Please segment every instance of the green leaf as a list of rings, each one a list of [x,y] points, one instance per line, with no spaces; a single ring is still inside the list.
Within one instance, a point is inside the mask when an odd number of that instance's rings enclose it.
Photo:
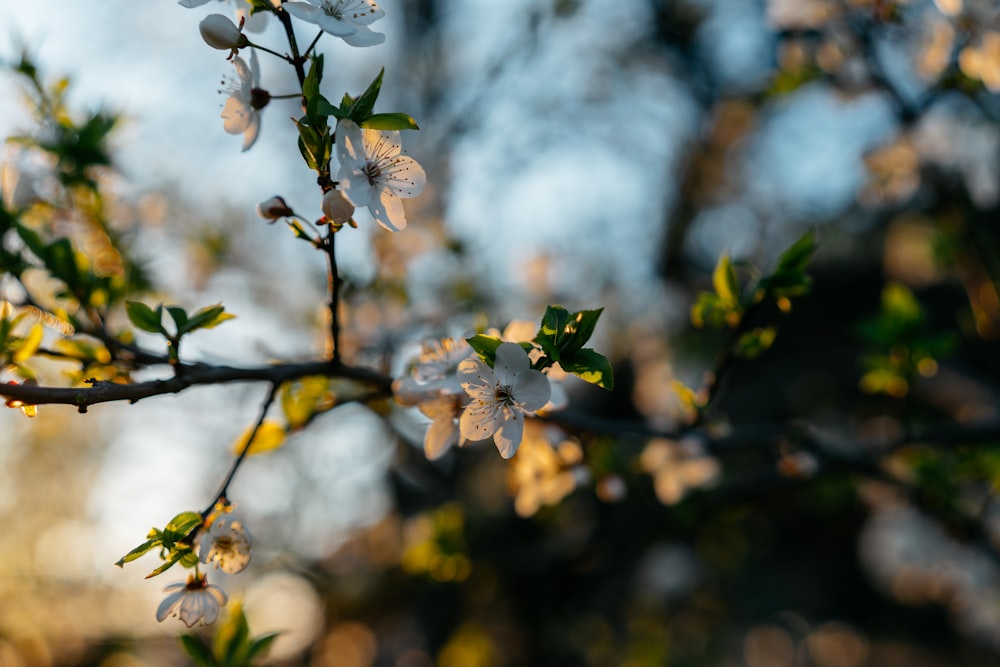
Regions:
[[[226,621],[218,627],[214,638],[212,651],[217,661],[222,665],[242,666],[248,664],[247,655],[249,651],[249,628],[241,604],[235,603],[232,608]]]
[[[382,113],[370,115],[364,120],[359,123],[360,127],[386,131],[391,130],[420,130],[415,120],[407,114],[398,112],[392,113]]]
[[[774,272],[775,274],[787,272],[803,272],[806,268],[817,246],[815,231],[810,229],[781,255],[778,260]]]
[[[570,319],[570,312],[565,308],[558,305],[548,305],[542,319],[541,326],[538,337],[546,336],[558,343],[562,332]]]
[[[571,315],[569,321],[564,327],[564,331],[567,335],[567,339],[561,347],[562,355],[582,348],[586,344],[592,335],[603,309],[603,307],[595,310],[585,310],[576,312]]]
[[[373,108],[379,94],[382,83],[384,72],[384,68],[382,68],[379,73],[364,92],[355,100],[349,116],[359,124],[372,115]]]
[[[44,261],[46,250],[46,245],[40,236],[35,232],[24,225],[18,224],[16,229],[19,236],[28,248],[40,259]]]
[[[325,129],[321,132],[307,122],[308,118],[296,120],[293,119],[300,133],[299,142],[300,151],[308,166],[312,169],[318,171],[325,168],[330,151],[330,137]]]
[[[771,347],[777,334],[777,330],[774,326],[764,328],[756,328],[751,331],[744,333],[737,341],[735,347],[735,354],[739,357],[746,359],[751,359],[755,358]]]
[[[51,274],[71,287],[78,285],[79,272],[74,251],[68,238],[60,238],[46,247],[43,259]]]
[[[213,328],[225,321],[235,318],[235,315],[224,312],[224,306],[218,305],[203,308],[196,312],[190,319],[187,324],[186,331],[192,331],[198,329],[208,329]]]
[[[203,521],[201,514],[189,511],[178,514],[165,526],[163,533],[164,537],[163,542],[172,548],[173,544],[187,536],[193,529]]]
[[[131,562],[139,558],[162,544],[162,540],[158,537],[153,537],[130,551],[115,563],[119,568],[123,567],[125,563]]]
[[[165,562],[148,574],[144,579],[149,579],[161,574],[176,564],[186,555],[192,553],[189,548],[184,550],[172,550]]]
[[[563,357],[560,364],[565,371],[572,373],[589,383],[597,385],[607,390],[613,389],[613,371],[609,360],[602,355],[589,348],[583,348]]]
[[[467,339],[470,345],[477,353],[483,361],[492,367],[495,363],[496,351],[500,344],[504,342],[502,339],[495,337],[482,334],[478,334]]]
[[[315,121],[323,117],[334,116],[338,118],[342,117],[340,108],[334,105],[321,94],[317,94],[316,96],[308,98],[306,114],[310,120]]]
[[[151,333],[167,334],[161,323],[162,311],[159,307],[155,312],[143,303],[134,301],[127,301],[125,305],[128,318],[133,325],[142,330]]]
[[[312,58],[309,70],[303,84],[303,94],[308,101],[319,95],[319,87],[322,79],[323,67],[323,54],[318,54]]]
[[[279,635],[279,633],[269,633],[252,640],[249,651],[247,655],[247,662],[251,661],[255,658],[267,651],[270,646]]]
[[[189,655],[197,667],[219,667],[207,645],[197,636],[189,634],[179,636],[185,651]]]
[[[713,284],[716,293],[721,300],[734,303],[739,303],[739,289],[737,284],[735,272],[729,257],[728,253],[724,253],[719,259],[712,276]]]
[[[173,321],[178,335],[183,334],[186,330],[186,326],[188,322],[188,316],[186,312],[183,308],[175,306],[167,306],[166,309]]]

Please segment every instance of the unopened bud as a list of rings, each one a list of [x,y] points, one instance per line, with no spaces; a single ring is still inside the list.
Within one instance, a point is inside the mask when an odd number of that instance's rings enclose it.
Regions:
[[[210,47],[221,50],[236,50],[248,45],[248,41],[237,26],[226,16],[219,14],[211,14],[200,22],[199,27],[202,38]]]
[[[350,222],[355,207],[344,196],[341,191],[335,189],[327,192],[324,196],[322,202],[322,211],[329,222],[336,224],[344,224]]]
[[[294,215],[294,213],[281,196],[274,196],[257,205],[257,213],[262,218],[273,221],[283,217],[288,217]]]

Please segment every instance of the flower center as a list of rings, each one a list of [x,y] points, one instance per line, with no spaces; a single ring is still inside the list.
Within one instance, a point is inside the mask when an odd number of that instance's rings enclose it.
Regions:
[[[323,12],[327,15],[337,20],[342,20],[343,18],[342,0],[324,0],[322,7]]]
[[[382,172],[380,165],[377,161],[368,161],[362,171],[371,186],[375,186],[381,176]]]
[[[495,388],[494,393],[494,397],[497,402],[502,405],[509,406],[514,404],[512,393],[512,387],[498,384]]]

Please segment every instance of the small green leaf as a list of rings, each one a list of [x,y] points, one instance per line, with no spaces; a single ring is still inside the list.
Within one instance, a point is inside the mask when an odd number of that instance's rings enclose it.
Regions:
[[[163,533],[163,542],[172,548],[173,544],[187,536],[194,528],[202,522],[202,517],[199,513],[190,511],[178,514],[165,526]]]
[[[186,326],[188,322],[188,315],[184,309],[176,306],[167,306],[166,310],[170,315],[175,325],[178,335],[183,334],[186,330]]]
[[[176,564],[186,555],[192,553],[189,548],[185,550],[172,550],[165,562],[148,574],[144,579],[149,579],[161,574]]]
[[[76,261],[75,253],[69,239],[61,238],[50,244],[46,247],[43,259],[47,267],[53,276],[61,280],[71,287],[77,286],[79,277],[79,271]]]
[[[308,98],[306,113],[309,118],[314,121],[322,117],[334,116],[338,118],[342,117],[340,108],[334,105],[322,95],[318,94],[313,97]]]
[[[355,100],[349,116],[359,124],[371,115],[381,87],[384,73],[384,68],[382,68],[379,73],[364,92]]]
[[[131,562],[139,558],[162,544],[162,540],[157,537],[152,538],[130,551],[118,561],[115,563],[119,568],[123,567],[125,563]]]
[[[561,352],[565,354],[582,348],[589,340],[604,309],[600,308],[595,310],[585,310],[572,313],[563,331],[567,334],[567,339],[561,346]]]
[[[370,115],[364,120],[359,123],[360,127],[386,131],[393,130],[420,130],[415,120],[407,114],[398,112],[392,113],[382,113]]]
[[[141,302],[131,301],[126,301],[126,314],[133,325],[142,330],[151,333],[167,334],[161,323],[162,312],[159,308],[155,311],[150,308]]]
[[[318,54],[311,59],[310,67],[306,77],[303,83],[303,94],[308,101],[319,95],[319,88],[323,72],[323,54]]]
[[[249,627],[241,604],[235,603],[231,609],[226,621],[217,628],[213,643],[213,653],[217,661],[224,665],[248,665],[247,654],[249,653],[250,645]]]
[[[737,284],[735,272],[729,257],[728,253],[724,253],[719,259],[712,276],[713,284],[716,293],[722,301],[735,303],[739,303],[739,289]]]
[[[196,667],[219,667],[219,663],[217,663],[210,650],[201,639],[194,635],[187,634],[179,636],[185,651],[191,657]]]
[[[192,331],[198,329],[211,329],[225,321],[235,318],[235,315],[224,312],[224,306],[218,305],[203,308],[193,314],[187,324],[186,331]]]
[[[817,246],[815,231],[810,229],[781,255],[778,260],[775,269],[776,274],[790,271],[795,272],[803,272],[806,268]]]
[[[747,359],[751,359],[755,358],[771,347],[777,335],[777,330],[774,326],[764,328],[756,328],[751,331],[744,333],[737,341],[735,347],[735,354],[739,357]]]
[[[613,371],[609,360],[602,355],[589,348],[584,348],[574,352],[568,356],[564,356],[560,364],[565,371],[572,373],[589,383],[597,385],[607,390],[613,389]]]
[[[570,319],[570,312],[565,308],[558,305],[548,305],[542,319],[541,326],[538,336],[544,336],[552,338],[557,344],[566,325]]]
[[[247,660],[250,661],[267,651],[270,646],[279,635],[276,633],[269,633],[252,640],[249,651],[247,655]]]
[[[500,344],[504,342],[502,339],[496,337],[478,334],[467,339],[470,345],[485,363],[492,367],[495,363],[496,351]]]

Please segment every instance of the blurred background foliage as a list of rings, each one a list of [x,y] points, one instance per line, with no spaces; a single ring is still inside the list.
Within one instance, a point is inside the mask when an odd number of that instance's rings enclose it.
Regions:
[[[317,379],[284,389],[287,445],[248,461],[231,493],[255,538],[254,560],[244,579],[223,578],[256,633],[280,632],[269,654],[274,664],[367,667],[546,665],[944,666],[1000,664],[1000,511],[993,497],[1000,478],[1000,230],[1000,12],[991,0],[628,0],[610,5],[602,0],[385,2],[391,22],[385,90],[425,128],[406,137],[408,151],[427,168],[429,189],[407,209],[411,225],[401,234],[344,230],[361,240],[345,252],[344,356],[398,375],[425,339],[539,316],[547,303],[606,308],[592,345],[616,362],[613,394],[569,382],[570,409],[529,425],[520,452],[507,463],[490,448],[458,450],[431,464],[420,449],[425,419],[386,402],[343,406],[310,418],[351,388]],[[43,405],[34,421],[11,409],[0,417],[0,665],[186,665],[173,625],[152,619],[161,584],[111,567],[150,527],[205,501],[260,401],[252,386],[238,385],[77,413]],[[51,117],[8,145],[3,201],[25,209],[29,225],[73,239],[93,263],[71,267],[94,312],[137,291],[191,308],[221,301],[239,318],[184,348],[194,358],[243,364],[322,353],[324,266],[283,229],[254,219],[249,201],[211,205],[145,173],[130,180],[130,144],[106,144],[117,117],[104,109],[74,116],[61,105],[68,85],[42,72],[27,90]],[[757,303],[751,289],[809,229],[819,241],[804,282],[782,298]],[[252,198],[299,193],[289,181],[306,173],[289,150],[287,167]],[[267,109],[261,144],[290,137],[283,110]],[[85,367],[68,378],[55,362],[30,372],[51,383],[80,381],[98,371]],[[117,378],[98,347],[64,351]],[[171,6],[188,24],[183,43],[200,49],[192,15]],[[237,172],[205,176],[221,190]],[[126,326],[123,314],[107,311],[109,325]],[[17,346],[38,345],[24,328]]]

